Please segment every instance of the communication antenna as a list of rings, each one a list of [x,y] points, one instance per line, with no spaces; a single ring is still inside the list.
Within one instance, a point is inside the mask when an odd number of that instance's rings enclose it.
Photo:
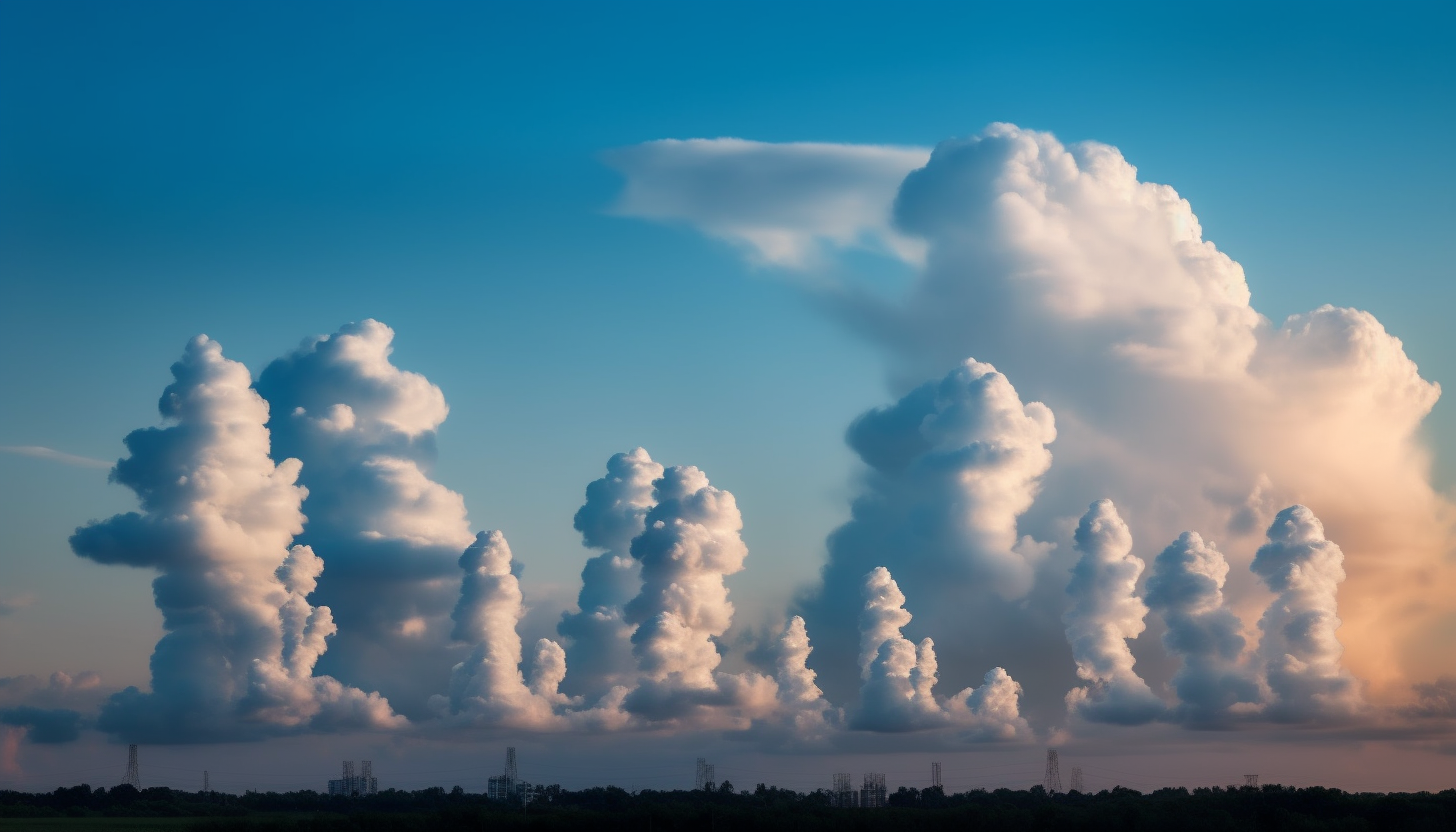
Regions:
[[[1259,776],[1256,772],[1255,774],[1245,774],[1244,777],[1246,787],[1258,787],[1258,780]]]
[[[932,788],[943,788],[942,779],[942,771],[940,762],[932,762],[931,767]]]
[[[129,785],[140,791],[139,763],[138,762],[138,746],[135,744],[130,744],[128,752],[128,761],[125,776],[123,782],[124,785]]]
[[[1049,793],[1060,793],[1062,789],[1062,783],[1060,773],[1058,752],[1054,749],[1047,749],[1046,764],[1044,779],[1044,788]]]
[[[1070,774],[1070,790],[1081,793],[1085,793],[1082,768],[1078,767],[1072,767]]]

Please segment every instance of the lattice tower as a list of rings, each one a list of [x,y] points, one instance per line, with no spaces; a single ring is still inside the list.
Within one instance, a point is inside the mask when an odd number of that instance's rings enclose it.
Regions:
[[[130,744],[128,751],[128,761],[126,771],[123,782],[124,785],[129,785],[136,789],[140,790],[139,762],[138,761],[138,746],[135,744]]]
[[[1062,783],[1060,773],[1058,752],[1054,749],[1047,749],[1046,764],[1044,779],[1044,788],[1049,793],[1060,793],[1062,789]]]

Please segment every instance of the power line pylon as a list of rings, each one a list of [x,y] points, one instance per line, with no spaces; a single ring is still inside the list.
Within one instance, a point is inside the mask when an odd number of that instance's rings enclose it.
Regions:
[[[942,770],[940,762],[932,762],[932,788],[943,789],[942,778]]]
[[[1083,777],[1083,773],[1081,767],[1072,767],[1070,774],[1070,791],[1075,791],[1081,793],[1085,792]]]
[[[138,762],[138,746],[135,744],[130,744],[128,752],[128,761],[125,776],[123,780],[123,785],[129,785],[140,791],[139,763]]]
[[[1256,772],[1255,774],[1245,774],[1244,777],[1246,787],[1253,787],[1257,788],[1259,784],[1258,781],[1259,776]]]
[[[1058,793],[1062,792],[1062,783],[1060,773],[1058,752],[1054,749],[1047,749],[1046,764],[1043,786],[1048,794]]]

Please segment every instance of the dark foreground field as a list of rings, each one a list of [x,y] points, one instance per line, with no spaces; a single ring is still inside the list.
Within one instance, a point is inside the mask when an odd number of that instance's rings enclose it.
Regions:
[[[571,792],[552,786],[531,805],[493,803],[478,795],[432,789],[413,792],[389,791],[363,798],[332,797],[311,792],[251,793],[239,796],[118,787],[109,791],[80,786],[40,795],[0,791],[0,832],[27,830],[147,830],[372,832],[390,830],[642,830],[646,832],[754,830],[914,830],[1162,830],[1456,830],[1456,790],[1410,794],[1354,794],[1319,788],[1164,789],[1147,795],[1121,788],[1094,794],[1046,794],[1042,789],[981,791],[946,795],[937,790],[900,789],[883,809],[832,809],[827,792],[801,793],[760,786],[753,792],[734,792],[726,787],[718,791],[628,792],[612,787]]]

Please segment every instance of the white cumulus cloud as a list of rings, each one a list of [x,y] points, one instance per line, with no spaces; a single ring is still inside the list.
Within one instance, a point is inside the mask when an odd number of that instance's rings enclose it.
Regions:
[[[1241,621],[1226,604],[1222,591],[1230,568],[1221,552],[1195,532],[1186,532],[1156,556],[1144,599],[1150,608],[1162,617],[1166,626],[1162,641],[1168,652],[1182,663],[1171,682],[1179,700],[1173,715],[1184,722],[1202,727],[1224,726],[1234,718],[1255,712],[1263,699],[1257,676],[1247,665]]]
[[[924,267],[897,298],[820,283],[807,287],[842,323],[886,350],[896,391],[911,390],[970,355],[996,366],[1027,400],[1043,401],[1057,416],[1057,464],[1044,474],[1035,504],[1017,521],[1020,534],[1057,541],[1093,494],[1108,494],[1127,512],[1138,540],[1170,540],[1189,528],[1218,536],[1235,567],[1225,591],[1228,606],[1247,618],[1257,614],[1263,599],[1243,569],[1277,506],[1299,503],[1312,507],[1341,542],[1350,579],[1340,596],[1346,667],[1386,702],[1407,697],[1413,681],[1456,674],[1456,657],[1437,638],[1456,608],[1456,565],[1445,555],[1453,546],[1452,505],[1430,482],[1430,454],[1419,427],[1440,394],[1377,319],[1365,311],[1325,306],[1276,324],[1258,313],[1242,267],[1205,237],[1193,207],[1169,186],[1145,181],[1116,148],[1096,142],[1065,144],[1048,133],[997,123],[977,135],[943,142],[900,183],[888,228],[925,245]],[[977,630],[1003,642],[1018,638],[1020,654],[1050,655],[1059,636],[1047,618],[1047,586],[1065,562],[1039,572],[1027,600],[1041,612],[995,612],[1017,624],[1010,633]],[[854,188],[876,168],[867,164],[859,173],[841,173],[836,185],[793,188],[793,174],[754,188],[766,199],[778,199],[785,189],[832,212],[840,188]],[[811,604],[803,609],[821,655],[853,655],[842,621],[826,627]],[[802,145],[777,157],[784,164],[818,153],[802,170],[820,172],[857,159],[844,145],[822,150]],[[648,218],[686,222],[719,236],[702,216],[664,201]],[[682,178],[683,205],[706,204],[719,189],[712,180]],[[795,233],[802,225],[763,208],[743,225]],[[891,559],[918,544],[911,536],[881,549],[907,589],[917,575]],[[911,593],[939,625],[957,621],[931,593],[916,585]],[[835,570],[835,542],[822,593],[852,598]],[[1055,675],[1027,683],[1033,707],[1045,707]],[[1171,677],[1178,663],[1150,657],[1148,673]],[[833,692],[846,682],[826,666],[820,683]],[[875,507],[869,490],[855,504],[856,513]],[[880,199],[884,189],[863,186],[862,199]]]
[[[564,613],[557,632],[567,639],[566,654],[569,671],[565,681],[569,692],[596,700],[627,680],[634,666],[630,640],[633,628],[624,619],[624,606],[637,594],[640,585],[639,568],[630,551],[631,541],[643,531],[646,512],[654,505],[653,484],[663,473],[663,467],[652,460],[646,449],[639,448],[610,457],[605,476],[587,485],[586,501],[574,516],[574,526],[582,535],[584,546],[603,551],[586,562],[581,575],[582,582],[577,611]]]
[[[366,320],[305,341],[301,347],[266,366],[255,387],[273,408],[270,421],[276,454],[303,460],[300,482],[308,488],[308,525],[298,542],[311,546],[330,566],[318,584],[317,598],[333,610],[339,631],[320,667],[340,679],[384,692],[403,714],[419,717],[429,714],[426,704],[439,668],[453,664],[460,656],[449,647],[450,611],[459,584],[455,561],[473,539],[462,497],[429,477],[436,431],[449,413],[442,391],[419,374],[398,369],[390,360],[394,331],[378,321]]]
[[[1134,669],[1135,660],[1126,642],[1144,632],[1147,608],[1136,594],[1136,584],[1145,564],[1131,553],[1132,541],[1130,531],[1109,499],[1093,503],[1076,528],[1075,547],[1079,557],[1066,591],[1072,604],[1063,617],[1078,676],[1090,684],[1070,690],[1065,698],[1069,712],[1090,721],[1120,724],[1139,724],[1161,717],[1165,706]]]
[[[641,680],[624,701],[628,712],[650,721],[723,722],[741,727],[751,718],[772,712],[776,706],[777,687],[772,679],[756,673],[731,674],[716,671],[721,660],[716,641],[728,631],[734,610],[723,578],[743,570],[748,550],[741,538],[742,520],[732,493],[713,487],[704,473],[693,465],[668,467],[654,484],[654,505],[644,518],[645,529],[631,544],[631,555],[641,563],[641,592],[625,606],[626,620],[636,627],[631,638]]]
[[[557,690],[565,672],[565,657],[559,645],[543,638],[536,644],[531,680],[522,673],[523,646],[516,628],[525,611],[520,583],[512,571],[512,553],[503,534],[493,531],[480,533],[458,560],[465,573],[460,597],[453,613],[453,638],[473,644],[471,654],[451,671],[449,695],[432,699],[435,708],[472,724],[543,729],[561,725],[555,709],[567,701]]]
[[[1268,543],[1259,549],[1251,567],[1277,595],[1259,622],[1262,637],[1259,652],[1271,698],[1266,711],[1273,720],[1294,722],[1346,718],[1358,713],[1364,705],[1358,681],[1340,665],[1343,648],[1335,632],[1342,626],[1337,613],[1337,591],[1345,576],[1341,547],[1326,539],[1323,525],[1310,509],[1299,504],[1280,511],[1268,531]]]
[[[247,368],[225,358],[217,342],[198,335],[172,369],[175,380],[163,393],[159,410],[169,426],[135,431],[125,439],[130,455],[117,463],[112,478],[137,493],[142,510],[83,526],[70,538],[75,553],[101,563],[153,568],[161,572],[152,586],[166,633],[153,652],[151,692],[130,688],[112,697],[101,713],[99,727],[135,741],[194,742],[253,737],[304,729],[387,728],[403,725],[383,698],[311,673],[332,626],[327,608],[312,608],[304,600],[322,566],[307,547],[289,547],[305,523],[301,505],[307,491],[297,483],[300,464],[295,458],[275,464],[270,455],[267,403],[253,390]]]

